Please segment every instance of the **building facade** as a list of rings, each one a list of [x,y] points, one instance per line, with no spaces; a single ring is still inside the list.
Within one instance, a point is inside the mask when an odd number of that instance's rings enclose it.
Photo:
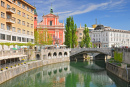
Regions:
[[[92,42],[94,47],[94,45],[99,48],[103,48],[106,47],[104,48],[109,47],[119,47],[126,46],[130,47],[130,31],[117,29],[114,29],[110,27],[106,27],[102,25],[97,25],[97,26],[94,30],[89,33],[91,38],[91,42]]]
[[[58,44],[62,45],[64,42],[64,38],[65,40],[64,35],[64,29],[65,31],[64,23],[60,23],[59,20],[59,16],[58,15],[54,15],[53,12],[53,8],[50,9],[50,14],[44,15],[42,16],[43,18],[41,22],[37,23],[38,22],[37,19],[38,19],[37,16],[38,18],[36,11],[33,13],[35,13],[34,16],[34,26],[36,30],[37,28],[37,30],[42,32],[44,29],[47,29],[48,32],[52,38],[53,41],[52,44]]]
[[[34,7],[28,3],[24,0],[0,0],[0,15],[1,13],[0,20],[0,42],[12,42],[17,43],[15,42],[19,43],[34,42],[34,11],[35,7]]]
[[[79,45],[82,40],[83,36],[83,32],[85,28],[83,27],[81,27],[81,23],[79,28],[77,28],[77,34],[78,40],[77,38]],[[89,31],[89,32],[94,30],[94,28],[88,27]]]

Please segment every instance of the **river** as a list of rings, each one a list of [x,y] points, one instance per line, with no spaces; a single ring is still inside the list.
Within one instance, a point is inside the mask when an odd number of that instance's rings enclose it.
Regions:
[[[80,61],[76,62],[67,62],[55,64],[48,65],[46,66],[40,67],[36,69],[31,70],[16,77],[0,85],[0,87],[130,87],[128,83],[125,82],[109,72],[106,71],[105,66],[105,61],[95,61],[85,62]]]

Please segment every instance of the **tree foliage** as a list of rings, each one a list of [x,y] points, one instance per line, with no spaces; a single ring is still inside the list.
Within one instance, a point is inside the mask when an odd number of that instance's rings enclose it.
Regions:
[[[34,31],[34,32],[35,44],[38,45],[39,41],[38,42],[39,36],[39,35],[38,31]]]
[[[122,53],[115,51],[114,54],[114,60],[118,62],[122,62],[123,60],[123,53]]]
[[[35,44],[38,45],[51,45],[52,43],[52,36],[49,34],[47,29],[42,29],[44,30],[40,29],[38,30],[40,31],[35,31],[34,35],[35,39]]]
[[[80,44],[80,47],[83,48],[84,46],[84,44],[83,39]]]
[[[66,19],[66,23],[65,28],[66,29],[65,34],[65,46],[66,44],[68,48],[69,47],[73,48],[77,46],[78,45],[76,31],[77,31],[77,27],[75,23],[74,25],[74,22],[73,17],[70,17]]]
[[[82,42],[82,45],[83,43],[85,47],[88,48],[92,46],[92,44],[90,40],[89,31],[89,30],[86,24],[85,23],[85,28],[83,32],[83,38],[81,42]]]

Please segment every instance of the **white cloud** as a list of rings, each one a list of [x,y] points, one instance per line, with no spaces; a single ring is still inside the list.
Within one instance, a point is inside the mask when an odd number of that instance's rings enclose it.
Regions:
[[[106,0],[106,3],[104,0],[99,2],[92,3],[89,1],[88,3],[88,0],[84,1],[86,0],[74,1],[76,0],[38,0],[37,2],[35,1],[36,2],[36,6],[38,14],[39,20],[40,21],[42,20],[41,17],[43,14],[44,13],[45,15],[49,13],[51,5],[52,2],[52,6],[54,10],[54,14],[57,14],[57,12],[60,18],[60,20],[66,19],[66,17],[71,16],[72,16],[85,13],[90,12],[96,10],[103,10],[114,11],[118,10],[119,12],[119,9],[122,10],[124,5],[124,0]]]
[[[57,14],[58,13],[58,14],[69,13],[73,11],[65,11],[63,12],[57,12],[53,14]]]

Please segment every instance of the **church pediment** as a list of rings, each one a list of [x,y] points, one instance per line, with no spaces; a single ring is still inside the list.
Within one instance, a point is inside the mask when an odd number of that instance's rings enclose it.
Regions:
[[[58,17],[56,15],[52,14],[48,14],[48,15],[43,16],[45,17]]]

